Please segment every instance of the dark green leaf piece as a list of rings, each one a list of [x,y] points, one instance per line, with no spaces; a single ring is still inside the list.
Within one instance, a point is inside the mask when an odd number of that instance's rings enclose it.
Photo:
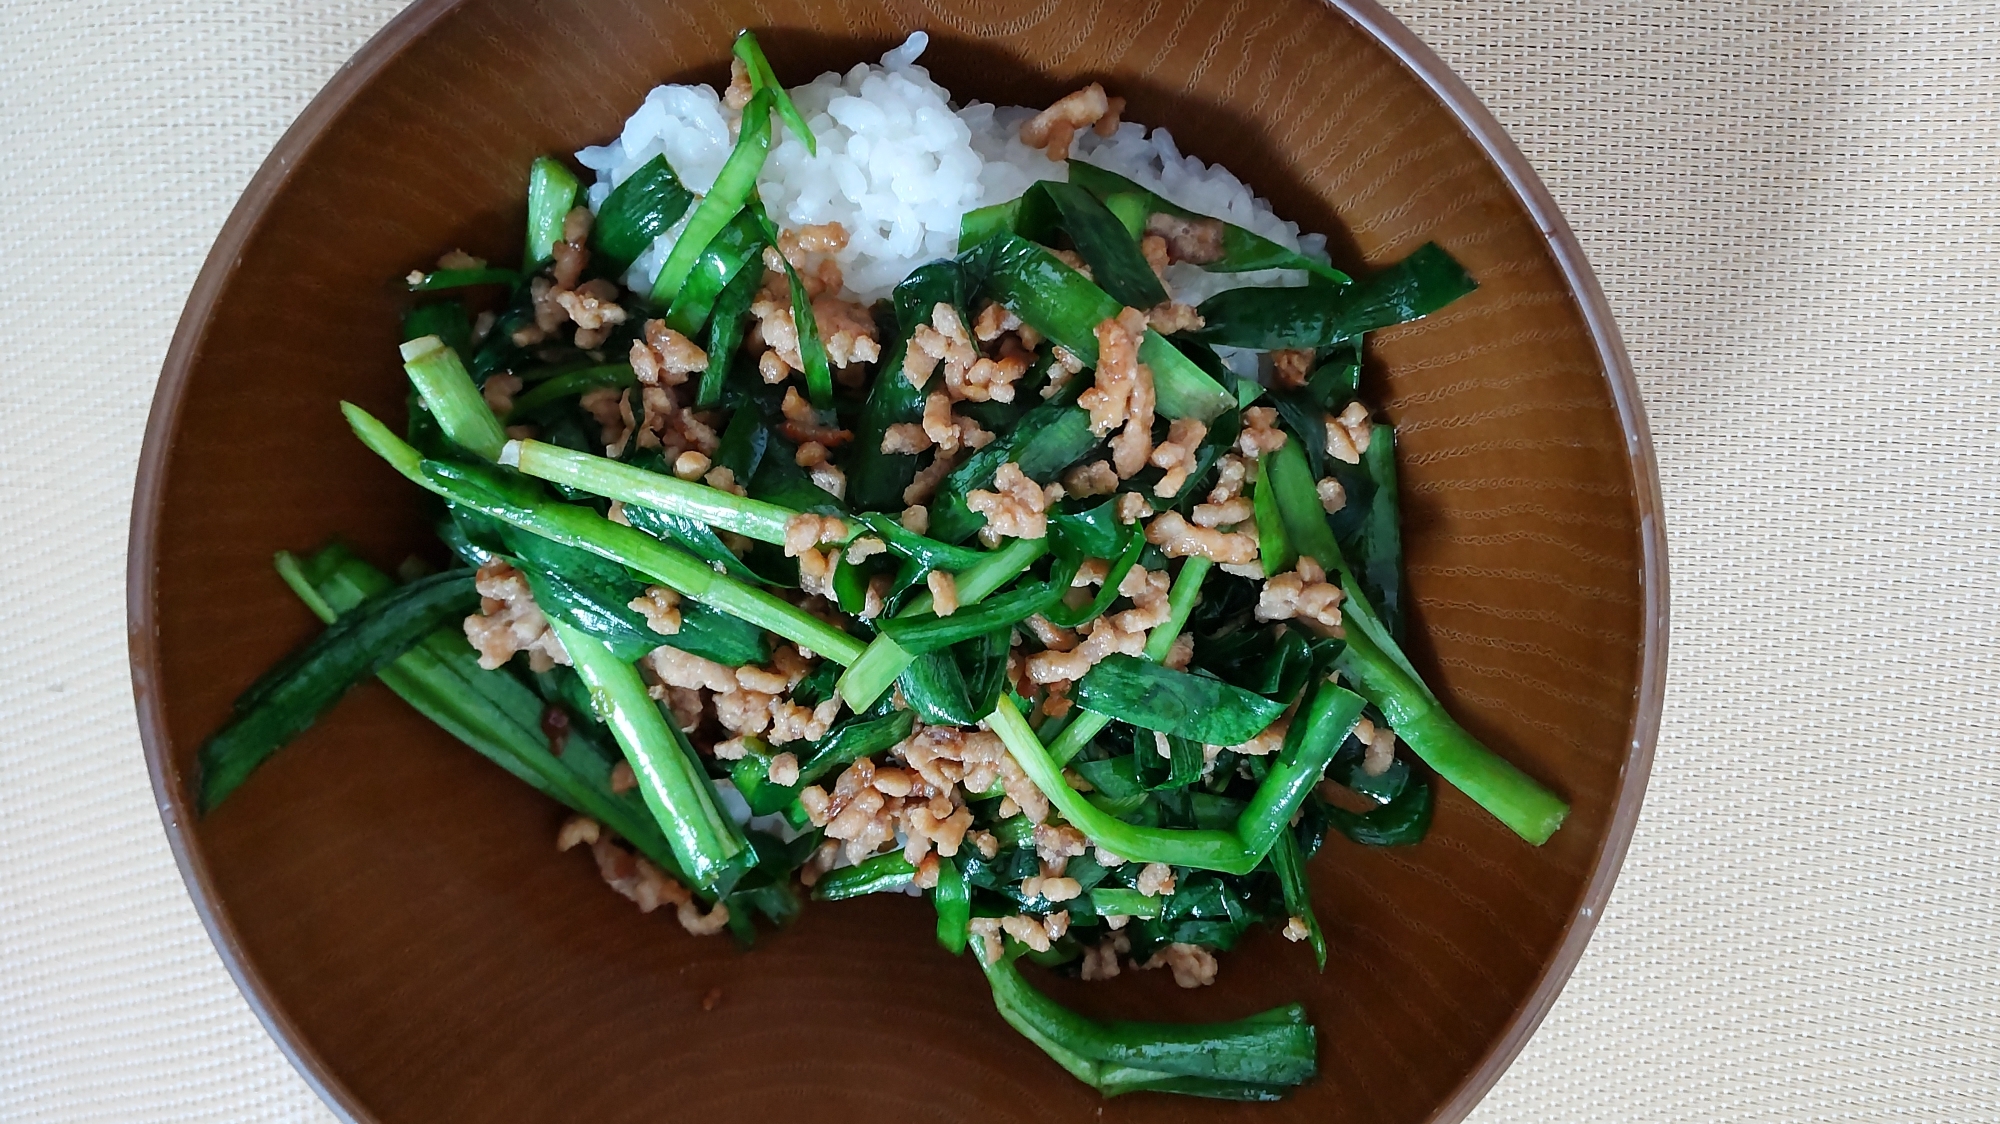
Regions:
[[[476,609],[479,599],[470,572],[459,570],[429,576],[367,602],[261,676],[236,701],[230,720],[200,748],[199,757],[199,810],[211,811],[277,750],[308,728],[357,682],[376,675],[437,628]]]
[[[1267,699],[1220,680],[1173,669],[1138,657],[1114,653],[1097,663],[1076,685],[1072,697],[1080,707],[1144,729],[1170,734],[1204,744],[1227,746],[1244,743],[1269,726],[1284,710],[1286,704]]]

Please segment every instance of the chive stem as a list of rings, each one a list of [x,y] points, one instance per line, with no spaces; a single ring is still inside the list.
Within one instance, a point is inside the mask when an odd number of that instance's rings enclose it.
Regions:
[[[744,108],[737,141],[707,194],[698,203],[656,277],[650,298],[654,307],[669,308],[682,289],[698,258],[718,233],[742,210],[756,190],[756,180],[770,149],[772,96],[767,92],[758,92]]]
[[[551,503],[525,504],[511,501],[469,482],[432,469],[417,452],[358,406],[343,402],[343,410],[360,439],[409,478],[436,494],[560,543],[583,549],[631,568],[678,593],[754,624],[842,665],[852,665],[867,647],[855,638],[770,593],[716,572],[703,562],[640,531],[611,522],[579,506]]]
[[[553,258],[554,243],[560,239],[565,218],[574,205],[579,186],[576,178],[561,162],[544,155],[533,160],[529,175],[526,256],[526,269],[533,269]]]
[[[499,455],[500,463],[517,468],[524,474],[615,500],[682,517],[767,543],[784,544],[787,523],[799,513],[780,505],[736,495],[709,486],[535,440],[508,441]]]
[[[486,460],[496,459],[507,439],[501,426],[456,352],[434,334],[403,343],[400,347],[406,373],[447,437],[459,446]]]
[[[835,688],[857,714],[875,704],[916,657],[884,632],[876,637],[841,677]],[[954,576],[960,606],[974,604],[1018,577],[1049,550],[1047,539],[1014,539]],[[915,598],[897,614],[899,619],[933,611],[933,598],[927,591]]]
[[[635,668],[614,655],[607,646],[555,615],[547,619],[590,692],[593,708],[613,734],[639,782],[640,790],[684,869],[700,887],[719,896],[727,893],[756,858],[736,825],[717,805],[705,775],[701,772],[683,735],[666,719]]]

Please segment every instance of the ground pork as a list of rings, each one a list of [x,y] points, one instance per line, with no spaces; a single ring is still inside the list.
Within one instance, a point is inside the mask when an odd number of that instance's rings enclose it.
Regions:
[[[1270,352],[1272,363],[1272,382],[1278,387],[1284,389],[1297,389],[1304,386],[1309,377],[1315,353],[1311,348],[1279,349]]]
[[[1206,322],[1195,308],[1184,303],[1168,300],[1147,311],[1147,320],[1150,327],[1163,335],[1171,335],[1179,332],[1200,330]]]
[[[954,575],[946,571],[932,570],[926,576],[926,585],[932,596],[933,611],[937,616],[942,617],[953,615],[959,607],[959,599]]]
[[[1025,914],[1018,914],[998,919],[1000,928],[1009,936],[1036,952],[1047,952],[1052,946],[1054,941],[1058,940],[1068,931],[1069,915],[1066,910],[1039,919]]]
[[[1192,988],[1210,985],[1216,980],[1218,965],[1212,951],[1197,945],[1174,943],[1164,947],[1143,964],[1136,965],[1141,969],[1170,968],[1177,985],[1183,988]]]
[[[996,472],[992,490],[976,489],[967,492],[965,499],[970,510],[986,517],[987,523],[981,535],[995,541],[1001,538],[1041,539],[1047,536],[1048,493],[1023,472],[1018,463],[1010,461],[1003,464]]]
[[[688,689],[703,689],[720,693],[738,690],[737,670],[663,644],[648,654],[642,663],[661,684],[670,687]]]
[[[1119,593],[1133,601],[1134,607],[1113,615],[1112,619],[1120,631],[1127,633],[1141,633],[1165,622],[1171,614],[1170,599],[1171,577],[1164,571],[1150,571],[1139,565],[1133,565],[1119,585]]]
[[[973,419],[954,414],[952,408],[953,400],[947,392],[937,391],[927,396],[921,422],[923,433],[936,447],[940,455],[949,456],[955,454],[961,449],[979,449],[994,440],[994,435],[980,427]]]
[[[1081,498],[1112,494],[1116,491],[1119,481],[1117,474],[1108,461],[1098,460],[1073,468],[1064,474],[1062,481],[1066,494]]]
[[[967,331],[955,306],[948,302],[936,302],[929,324],[920,324],[914,331],[905,355],[902,373],[912,386],[923,389],[941,362],[945,366],[947,383],[964,381],[965,375],[980,358],[977,346]]]
[[[490,375],[480,387],[481,395],[490,410],[498,417],[503,419],[513,410],[515,397],[525,385],[518,375],[502,371]]]
[[[600,834],[590,844],[601,878],[613,889],[638,905],[642,912],[649,913],[663,905],[674,905],[678,922],[689,934],[706,936],[721,932],[729,918],[727,907],[719,902],[710,910],[704,911],[688,890],[646,859],[634,855]]]
[[[1358,400],[1349,403],[1339,415],[1327,415],[1325,420],[1326,436],[1326,449],[1329,455],[1348,464],[1357,464],[1370,447],[1373,427],[1366,408]]]
[[[463,626],[468,640],[479,655],[480,666],[489,670],[500,668],[519,652],[527,651],[531,670],[539,672],[570,663],[570,658],[534,600],[524,575],[506,563],[495,561],[478,568],[474,581],[481,600],[481,611],[465,618]]]
[[[1191,510],[1191,521],[1198,527],[1212,528],[1233,526],[1254,519],[1254,509],[1251,500],[1240,496],[1220,503],[1199,503]]]
[[[1277,410],[1273,407],[1249,407],[1241,412],[1242,428],[1235,448],[1244,456],[1252,458],[1283,448],[1287,438],[1286,433],[1277,427]]]
[[[1224,257],[1224,223],[1217,219],[1199,216],[1184,216],[1156,211],[1147,217],[1145,231],[1164,240],[1171,261],[1206,266]]]
[[[1121,933],[1114,933],[1096,945],[1086,949],[1081,965],[1081,979],[1089,981],[1113,978],[1120,973],[1120,957],[1130,951],[1130,942],[1128,937]]]
[[[1191,524],[1176,511],[1169,510],[1162,513],[1147,526],[1147,541],[1158,546],[1170,557],[1202,556],[1220,564],[1249,563],[1258,559],[1258,541],[1256,535],[1248,532],[1226,532]]]
[[[1170,423],[1167,439],[1152,450],[1149,460],[1152,465],[1166,471],[1154,487],[1154,495],[1163,498],[1175,497],[1186,483],[1196,463],[1199,447],[1207,432],[1206,424],[1194,418],[1178,418]]]
[[[680,599],[679,594],[663,586],[653,585],[647,587],[642,595],[632,600],[627,607],[644,616],[651,630],[662,635],[673,635],[679,632],[682,621],[679,605]]]
[[[1112,465],[1122,480],[1143,469],[1152,451],[1151,430],[1154,412],[1154,385],[1151,371],[1137,360],[1137,348],[1145,330],[1144,314],[1127,308],[1116,317],[1104,320],[1093,329],[1100,349],[1093,387],[1079,396],[1078,405],[1090,412],[1092,431],[1101,436],[1122,425],[1123,429],[1111,439]]]
[[[1338,635],[1341,624],[1340,604],[1344,594],[1338,585],[1329,581],[1322,567],[1311,557],[1300,557],[1294,570],[1267,578],[1254,611],[1257,619],[1264,621],[1295,619],[1311,621]]]
[[[1110,130],[1100,130],[1100,135],[1110,136],[1124,105],[1124,99],[1108,97],[1100,83],[1092,83],[1065,96],[1021,126],[1020,138],[1027,146],[1044,149],[1051,160],[1059,161],[1068,160],[1075,133],[1084,128],[1095,128],[1109,121]]]
[[[1089,669],[1108,655],[1115,653],[1138,656],[1143,654],[1146,636],[1143,632],[1129,632],[1119,627],[1115,620],[1107,616],[1100,616],[1079,627],[1086,638],[1071,651],[1043,651],[1029,656],[1026,663],[1027,676],[1038,685],[1079,680]]]
[[[915,474],[911,483],[905,487],[902,497],[904,503],[913,507],[921,507],[929,502],[944,479],[955,466],[956,454],[939,450],[928,464]]]
[[[1331,476],[1317,481],[1316,489],[1323,510],[1328,514],[1334,514],[1345,508],[1346,502],[1346,492],[1340,481]]]
[[[1217,480],[1206,499],[1209,504],[1222,504],[1241,495],[1244,484],[1254,476],[1254,461],[1232,451],[1219,457],[1216,463]]]
[[[630,398],[630,391],[613,387],[591,389],[580,396],[579,404],[600,426],[600,440],[606,456],[614,458],[622,456],[635,424]]]
[[[1176,888],[1176,881],[1172,868],[1168,864],[1153,862],[1145,865],[1139,873],[1135,887],[1140,893],[1149,897],[1170,895],[1174,893]]]

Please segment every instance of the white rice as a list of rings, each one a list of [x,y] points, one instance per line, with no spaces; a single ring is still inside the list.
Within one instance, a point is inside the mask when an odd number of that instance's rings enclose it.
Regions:
[[[1014,199],[1038,179],[1067,180],[1068,166],[1021,142],[1018,128],[1037,110],[972,102],[954,111],[948,94],[916,61],[927,44],[927,34],[917,31],[875,65],[860,64],[841,76],[830,72],[789,92],[817,138],[816,156],[782,127],[759,179],[759,194],[781,228],[839,221],[849,233],[848,246],[836,256],[852,296],[866,303],[884,296],[917,265],[955,253],[961,218],[969,210]],[[1237,224],[1290,248],[1324,258],[1324,237],[1302,234],[1228,170],[1180,153],[1169,131],[1126,122],[1109,139],[1087,132],[1076,139],[1076,156],[1127,177],[1185,208]],[[663,155],[685,185],[697,194],[708,191],[729,153],[734,116],[708,86],[655,87],[611,144],[579,150],[577,159],[598,174],[587,198],[594,211],[616,185],[655,155]],[[1227,287],[1303,283],[1297,270],[1225,275],[1176,264],[1167,276],[1174,298],[1193,304]],[[661,235],[625,277],[628,287],[646,290],[680,231],[678,227]]]

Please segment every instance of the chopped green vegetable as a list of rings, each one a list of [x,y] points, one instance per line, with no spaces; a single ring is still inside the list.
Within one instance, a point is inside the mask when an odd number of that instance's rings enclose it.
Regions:
[[[199,807],[204,813],[213,809],[277,750],[308,728],[358,681],[375,676],[448,620],[461,617],[478,605],[469,572],[453,571],[433,575],[370,601],[335,622],[326,631],[267,672],[237,698],[229,721],[199,749]]]
[[[746,29],[737,36],[731,51],[745,65],[754,93],[767,93],[773,100],[776,111],[787,126],[805,146],[809,154],[817,155],[817,147],[815,138],[796,105],[777,78],[755,35]]]
[[[760,91],[744,109],[737,141],[707,194],[699,201],[654,281],[649,300],[655,307],[670,307],[680,293],[701,254],[721,230],[736,217],[755,194],[756,179],[770,148],[772,95]]]
[[[549,622],[589,691],[595,715],[612,731],[638,781],[640,791],[668,839],[682,869],[705,891],[718,896],[728,893],[756,860],[737,825],[717,806],[714,791],[679,727],[665,718],[636,670],[598,641],[555,616]]]
[[[681,219],[695,198],[682,184],[664,157],[657,154],[630,174],[612,190],[598,210],[591,234],[592,247],[609,273],[621,274],[661,236]]]
[[[1084,709],[1146,729],[1212,745],[1230,746],[1246,742],[1263,730],[1287,708],[1285,703],[1267,699],[1222,681],[1168,668],[1133,656],[1114,653],[1103,658],[1075,686],[1072,697]]]
[[[799,512],[767,502],[735,495],[710,486],[533,440],[508,441],[497,459],[527,475],[630,504],[638,505],[774,544],[783,544],[787,522]]]
[[[448,438],[466,450],[489,460],[497,457],[507,437],[456,353],[434,335],[401,344],[405,372]]]
[[[1073,1014],[1035,991],[1020,974],[1009,955],[981,962],[1003,1017],[1046,1050],[1074,1074],[1108,1095],[1151,1089],[1243,1100],[1272,1100],[1316,1075],[1316,1036],[1301,1007],[1294,1004],[1230,1024],[1171,1024],[1095,1021]]]
[[[544,156],[534,159],[529,172],[527,230],[524,272],[530,271],[552,259],[555,243],[561,240],[564,221],[575,205],[579,184],[574,175],[556,159]]]
[[[1435,244],[1426,244],[1401,262],[1355,285],[1338,289],[1310,285],[1296,288],[1237,288],[1217,294],[1198,307],[1205,324],[1194,336],[1209,343],[1262,349],[1330,347],[1365,332],[1421,318],[1473,291],[1477,286],[1456,260]]]

